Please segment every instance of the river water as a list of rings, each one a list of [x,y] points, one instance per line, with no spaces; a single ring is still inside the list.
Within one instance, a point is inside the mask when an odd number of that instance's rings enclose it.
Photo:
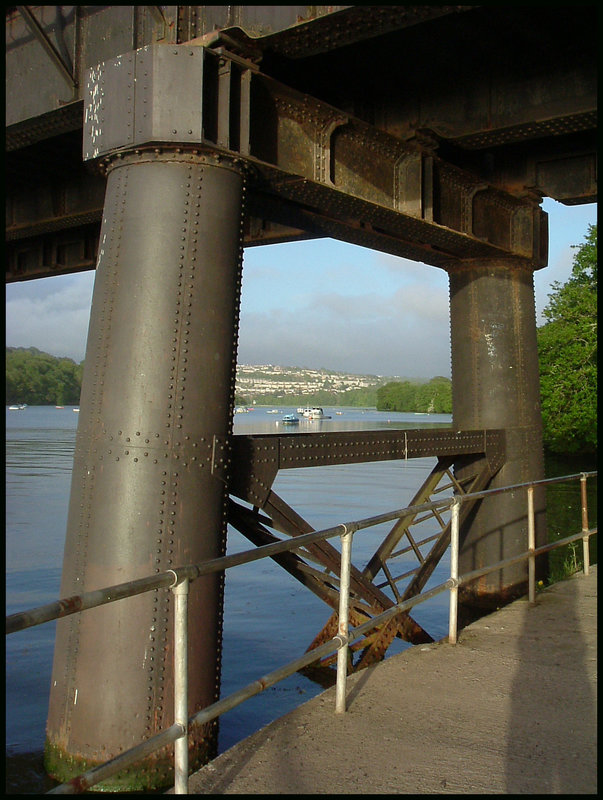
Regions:
[[[58,600],[77,417],[72,408],[34,406],[18,411],[6,410],[6,614]],[[222,695],[227,695],[302,654],[331,614],[327,606],[269,558],[230,570],[226,573],[222,673]],[[278,475],[273,489],[317,530],[406,506],[435,463],[435,457],[413,460],[286,470]],[[6,637],[6,709],[7,793],[39,793],[55,785],[43,773],[42,758],[56,623],[48,623]],[[295,409],[257,407],[248,414],[235,414],[235,433],[269,433],[295,431],[365,430],[451,427],[450,415],[417,415],[361,409],[324,409],[331,419],[303,423],[293,428],[280,426],[281,417]],[[297,673],[226,714],[220,719],[220,752],[322,691],[322,686]],[[412,615],[437,640],[447,634],[448,600],[445,593],[417,607]],[[354,537],[353,562],[359,568],[364,567],[391,525],[360,532]],[[569,514],[573,530],[579,530],[580,519],[575,490],[564,486],[554,503],[563,517]],[[237,532],[229,528],[227,553],[250,549],[249,543]],[[443,582],[448,576],[449,560],[444,556],[427,587]],[[550,474],[566,474],[588,468],[583,465],[565,471],[561,461]],[[388,656],[410,645],[400,642],[391,646]]]

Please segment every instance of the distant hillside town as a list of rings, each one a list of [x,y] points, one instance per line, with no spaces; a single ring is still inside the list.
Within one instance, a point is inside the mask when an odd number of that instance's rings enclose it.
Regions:
[[[355,374],[329,370],[325,368],[315,369],[267,364],[263,365],[238,365],[236,375],[235,402],[239,408],[256,405],[275,405],[292,406],[303,405],[367,407],[388,410],[415,411],[425,413],[451,413],[451,380],[440,376],[424,381],[366,374]]]
[[[257,397],[277,392],[283,396],[291,395],[312,394],[321,391],[327,391],[337,394],[359,389],[365,389],[381,385],[390,379],[373,375],[358,375],[332,371],[325,369],[310,369],[268,364],[266,365],[238,365],[236,376],[236,392]]]
[[[451,384],[448,378],[436,378],[425,385],[420,381],[366,374],[356,374],[330,370],[324,368],[316,369],[268,364],[262,365],[249,365],[239,364],[236,371],[235,404],[242,407],[269,405],[297,406],[301,405],[375,407],[382,405],[389,410],[396,410],[401,403],[409,405],[408,410],[439,410],[441,393],[450,394],[450,389],[441,384]],[[52,405],[79,404],[83,366],[68,358],[60,358],[41,351],[34,347],[6,347],[6,403],[24,403],[30,405]]]

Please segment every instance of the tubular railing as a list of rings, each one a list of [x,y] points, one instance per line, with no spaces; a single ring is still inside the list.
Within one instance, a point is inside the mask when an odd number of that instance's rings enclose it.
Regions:
[[[517,484],[434,501],[313,532],[198,564],[181,567],[148,577],[88,592],[6,617],[7,634],[155,589],[170,588],[175,596],[174,627],[174,724],[135,747],[53,789],[48,793],[80,793],[174,741],[174,794],[188,794],[188,732],[191,727],[207,723],[306,666],[337,651],[337,667],[335,713],[345,713],[348,646],[367,633],[397,615],[446,591],[450,592],[448,642],[454,644],[457,640],[457,612],[459,587],[491,572],[524,560],[528,560],[528,600],[535,603],[535,558],[541,554],[582,539],[584,574],[589,575],[589,539],[598,529],[588,527],[587,478],[598,474],[594,471]],[[341,538],[339,621],[338,632],[331,640],[196,713],[188,719],[187,704],[188,669],[187,664],[187,604],[189,583],[201,576],[257,560],[336,536]],[[355,532],[386,522],[433,509],[451,509],[450,578],[441,584],[399,603],[352,629],[348,630],[348,613],[352,540]],[[528,540],[525,552],[462,575],[458,575],[459,535],[459,509],[463,502],[523,488],[527,490]],[[581,531],[543,546],[535,547],[534,490],[535,486],[566,482],[576,479],[581,480]]]

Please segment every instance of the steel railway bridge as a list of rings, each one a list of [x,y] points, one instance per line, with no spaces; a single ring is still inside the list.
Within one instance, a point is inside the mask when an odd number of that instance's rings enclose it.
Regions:
[[[61,597],[223,555],[228,522],[257,545],[312,529],[272,488],[279,469],[435,455],[437,464],[412,501],[418,505],[446,487],[465,493],[544,477],[532,272],[547,265],[548,231],[543,196],[571,205],[596,201],[596,6],[371,6],[20,6],[6,8],[6,114],[7,176],[6,281],[19,281],[96,268],[72,482]],[[449,275],[454,430],[233,436],[232,419],[243,248],[312,237],[331,237],[439,267]],[[170,596],[156,592],[125,607],[118,603],[58,623],[47,735],[47,768],[61,781],[170,725],[168,699],[173,685]],[[412,518],[396,524],[363,570],[352,569],[351,622],[357,623],[420,591],[448,545],[449,521],[438,518],[440,530],[426,551],[417,547]],[[526,513],[521,500],[507,492],[462,508],[461,570],[510,557],[525,546]],[[190,670],[197,677],[188,691],[191,715],[218,698],[223,580],[209,575],[191,586]],[[337,609],[339,553],[325,541],[275,558],[332,609]],[[488,608],[525,592],[527,566],[519,563],[480,580],[462,597],[466,609]],[[430,637],[410,615],[401,613],[361,645],[354,670],[381,658],[395,635],[416,643]],[[170,759],[161,753],[148,758],[135,777],[149,788],[169,782]],[[415,550],[419,563],[402,587],[387,564],[403,546]],[[215,753],[214,723],[199,731],[190,762],[197,767]],[[536,497],[536,544],[546,541],[543,493]],[[333,616],[315,641],[332,636]]]

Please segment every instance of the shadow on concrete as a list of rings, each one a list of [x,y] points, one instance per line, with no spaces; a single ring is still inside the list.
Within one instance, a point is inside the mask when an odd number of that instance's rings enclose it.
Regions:
[[[523,624],[517,632],[518,664],[511,686],[511,706],[506,746],[506,792],[516,794],[536,791],[544,794],[585,793],[596,792],[596,700],[593,689],[596,671],[596,580],[587,584],[584,576],[577,576],[553,586],[544,593],[537,595],[535,607],[526,603]]]

